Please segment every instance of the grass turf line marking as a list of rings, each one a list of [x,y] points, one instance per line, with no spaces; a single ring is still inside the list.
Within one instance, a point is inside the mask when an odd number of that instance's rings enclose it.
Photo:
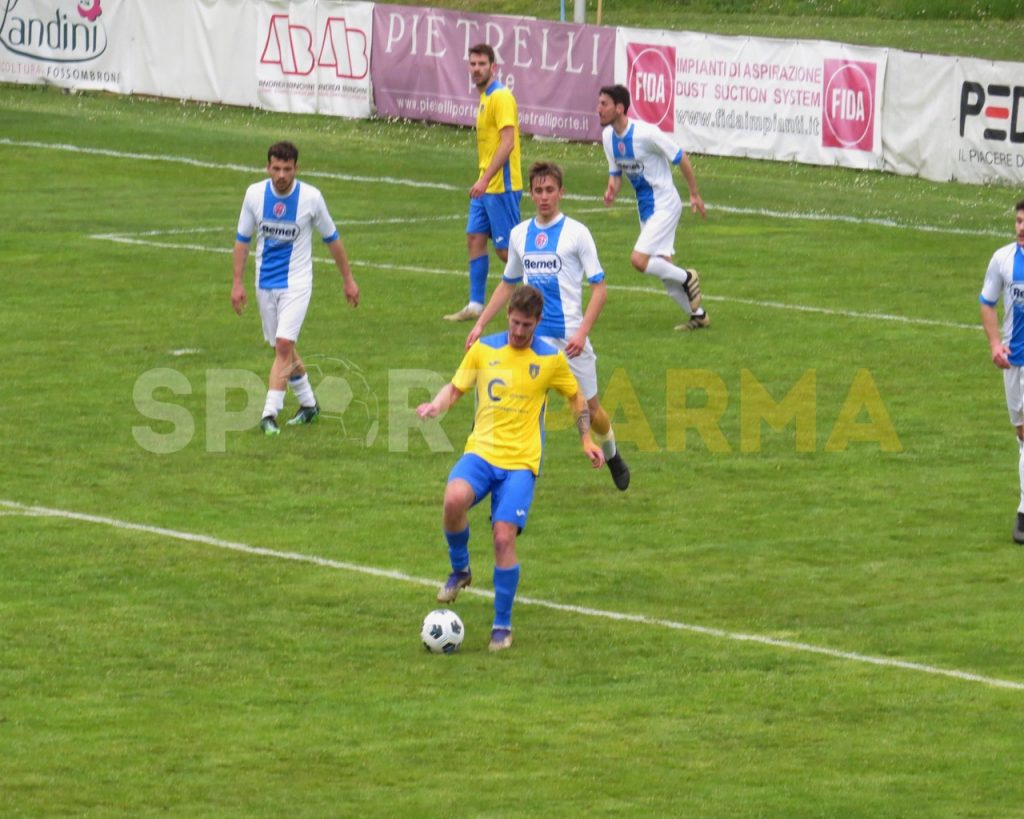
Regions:
[[[1008,230],[953,228],[947,226],[919,225],[886,218],[860,217],[838,214],[791,212],[781,212],[768,209],[714,205],[706,203],[707,210],[780,219],[837,222],[952,235],[1005,237],[1009,235]],[[265,173],[265,169],[231,163],[218,163],[182,156],[139,153],[61,143],[52,143],[0,138],[0,145],[60,151],[143,161],[178,163],[206,169],[236,171],[260,175]],[[372,184],[388,184],[451,191],[467,191],[466,186],[447,183],[424,182],[392,177],[371,177],[303,169],[302,176]],[[566,200],[594,202],[599,198],[596,192],[593,196],[566,194]],[[636,201],[621,195],[616,200],[623,203]]]
[[[982,684],[997,688],[1024,691],[1024,683],[892,658],[878,657],[800,642],[697,625],[641,615],[560,603],[517,595],[516,602],[556,611],[641,625],[649,625],[721,639],[825,656],[833,659],[899,669]],[[15,501],[0,499],[0,504],[7,511],[0,511],[0,516],[48,517],[108,526],[123,530],[140,532],[251,555],[298,562],[434,588],[438,587],[438,581],[420,578],[401,572],[291,552],[278,551],[203,535],[72,511],[22,504]],[[463,589],[461,593],[491,599],[494,593],[471,588]]]
[[[702,297],[707,301],[740,304],[761,308],[785,310],[866,320],[896,322],[905,324],[967,330],[976,332],[981,329],[980,324],[970,324],[889,314],[842,310],[805,305],[706,294]],[[123,244],[147,246],[162,249],[175,249],[224,254],[232,253],[231,247],[213,248],[195,244],[164,242],[139,237],[160,235],[161,231],[147,231],[142,233],[126,234],[92,234],[87,238]],[[466,277],[466,271],[407,265],[400,265],[377,262],[363,262],[355,259],[350,261],[353,268],[366,269],[390,270],[437,275]],[[660,295],[664,291],[648,287],[608,284],[607,289],[615,291]],[[314,264],[333,265],[333,261],[315,257]],[[182,230],[162,232],[183,234],[190,231]],[[197,229],[197,231],[205,231],[210,229]]]

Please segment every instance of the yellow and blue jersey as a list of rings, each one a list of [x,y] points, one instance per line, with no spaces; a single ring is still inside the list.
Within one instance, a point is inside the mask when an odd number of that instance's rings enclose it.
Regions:
[[[520,140],[517,103],[510,90],[495,79],[481,95],[476,121],[479,173],[478,179],[490,164],[499,146],[501,129],[509,126],[513,128],[514,140],[513,149],[508,159],[490,181],[486,193],[502,193],[522,190]]]
[[[508,342],[508,332],[479,339],[466,354],[451,382],[462,394],[476,389],[476,411],[474,428],[467,441],[465,452],[478,455],[492,465],[504,469],[529,469],[535,474],[539,473],[544,441],[544,419],[547,394],[552,388],[569,399],[578,392],[578,386],[563,353],[535,336],[530,347],[522,349],[512,348]]]

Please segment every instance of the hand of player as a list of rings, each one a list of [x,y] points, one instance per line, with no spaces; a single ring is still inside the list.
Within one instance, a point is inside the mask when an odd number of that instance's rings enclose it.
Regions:
[[[616,192],[613,188],[609,187],[605,191],[603,199],[605,206],[610,206],[614,203],[616,196]]]
[[[575,358],[582,352],[586,343],[587,337],[578,333],[566,342],[565,353],[568,359]]]
[[[353,308],[358,307],[360,295],[359,287],[353,278],[344,282],[344,291],[346,299]]]
[[[417,407],[416,411],[419,418],[422,419],[434,418],[438,416],[439,410],[433,402],[425,402]]]
[[[232,287],[231,300],[232,307],[237,314],[241,315],[247,303],[247,298],[244,286],[239,284]]]
[[[469,190],[469,197],[472,199],[476,199],[482,197],[486,192],[488,185],[481,180],[478,180]]]
[[[706,219],[706,207],[700,194],[691,194],[690,199],[691,211],[694,213],[699,213],[701,217]]]
[[[992,360],[995,365],[1002,369],[1009,369],[1011,365],[1008,359],[1009,349],[1004,345],[1000,344],[992,348]]]
[[[603,450],[598,445],[594,443],[588,438],[583,444],[584,452],[591,462],[593,468],[598,469],[604,465],[605,461]]]
[[[482,328],[477,323],[468,333],[465,344],[465,349],[468,351],[471,346],[479,339],[482,334]]]

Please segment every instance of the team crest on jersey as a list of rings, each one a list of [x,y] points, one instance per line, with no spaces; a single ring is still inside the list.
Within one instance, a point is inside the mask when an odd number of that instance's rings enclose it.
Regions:
[[[535,235],[534,243],[537,249],[541,249],[545,248],[548,243],[549,238],[547,232],[540,232]]]
[[[286,211],[286,205],[281,202],[275,202],[273,208],[273,213],[276,218],[280,218],[284,216]]]
[[[529,374],[532,379],[536,379],[540,372],[540,366],[537,364],[529,364]]]
[[[627,151],[626,143],[622,141],[616,141],[616,147],[617,151],[620,155],[625,156]]]

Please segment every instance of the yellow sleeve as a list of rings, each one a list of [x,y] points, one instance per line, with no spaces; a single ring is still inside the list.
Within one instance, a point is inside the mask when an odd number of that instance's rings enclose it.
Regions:
[[[455,374],[450,381],[460,392],[465,393],[469,392],[475,386],[479,370],[478,359],[479,342],[475,342],[466,353]]]
[[[560,351],[557,356],[557,362],[550,386],[562,395],[568,399],[573,397],[579,391],[579,387],[575,377],[572,373],[564,353]]]
[[[495,94],[492,103],[492,116],[496,130],[500,132],[502,128],[510,126],[514,127],[518,126],[518,114],[516,102],[511,92],[506,89]]]

